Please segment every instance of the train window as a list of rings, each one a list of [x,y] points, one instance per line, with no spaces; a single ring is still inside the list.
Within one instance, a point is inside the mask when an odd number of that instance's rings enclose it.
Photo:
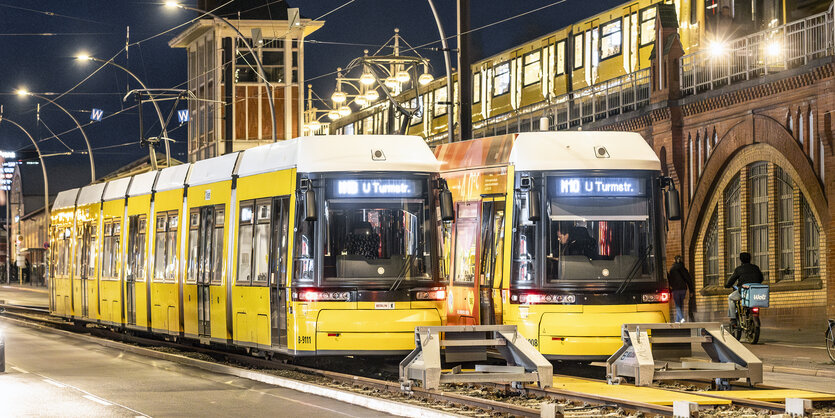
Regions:
[[[145,226],[146,226],[144,216],[138,215],[130,216],[129,223],[128,259],[127,268],[132,278],[137,281],[145,281],[145,259],[146,243],[145,239],[146,235]]]
[[[601,26],[601,60],[603,60],[621,54],[622,42],[621,20],[617,19],[605,24]]]
[[[478,208],[476,203],[460,203],[458,206],[455,228],[454,271],[453,281],[459,283],[471,283],[475,280],[476,258],[477,253],[478,215]]]
[[[112,243],[110,236],[112,232],[112,224],[107,220],[103,225],[103,229],[102,272],[102,277],[111,278],[111,271],[110,267],[111,265],[112,251],[111,247]],[[63,264],[65,264],[64,259],[64,242],[63,237],[60,237],[61,248],[60,255]],[[60,268],[62,275],[65,269]]]
[[[121,239],[120,235],[121,227],[121,220],[118,218],[114,218],[113,223],[113,234],[111,237],[112,242],[111,249],[113,253],[111,260],[111,276],[118,279],[120,274],[121,252],[121,247],[120,243]]]
[[[188,260],[186,281],[190,283],[196,283],[197,279],[198,269],[199,230],[200,220],[199,209],[192,209],[189,216],[188,250]]]
[[[447,95],[447,87],[444,86],[434,91],[435,100],[434,103],[434,116],[437,117],[447,114],[447,106],[445,102],[448,100]]]
[[[81,278],[81,267],[82,253],[83,243],[82,234],[77,233],[76,240],[74,255],[75,261],[74,260],[75,268],[75,276]]]
[[[566,68],[566,42],[567,41],[563,40],[556,43],[555,62],[556,67],[555,70],[557,75],[561,75],[565,74]]]
[[[473,92],[472,90],[473,98],[473,104],[480,103],[481,99],[481,73],[477,70],[473,75]]]
[[[655,22],[657,9],[655,6],[651,6],[640,11],[640,43],[642,47],[655,41]]]
[[[313,281],[314,277],[314,261],[316,241],[315,238],[315,221],[304,221],[304,207],[302,199],[296,199],[297,205],[295,212],[296,216],[295,243],[293,252],[294,258],[294,280],[308,283]]]
[[[166,246],[165,241],[166,236],[165,232],[167,223],[167,218],[165,213],[158,213],[156,220],[155,244],[154,265],[154,269],[153,280],[158,281],[164,280],[165,276],[165,250]]]
[[[253,209],[251,201],[244,204],[243,201],[240,211],[240,220],[238,250],[238,261],[237,282],[240,284],[251,284],[252,262],[252,255],[253,217],[252,215]]]
[[[166,264],[165,279],[172,281],[176,280],[176,275],[178,268],[178,260],[176,248],[177,239],[176,241],[179,218],[176,211],[168,213],[168,228],[166,232]]]
[[[222,283],[222,262],[224,258],[223,250],[224,230],[224,211],[222,205],[216,205],[214,212],[215,218],[213,244],[214,248],[212,250],[212,271],[211,280],[213,284],[218,284]]]
[[[268,280],[270,250],[269,252],[270,239],[271,203],[268,201],[257,203],[257,210],[258,216],[255,228],[254,245],[254,268],[253,281],[262,284],[266,284]]]
[[[511,278],[516,284],[527,285],[532,285],[536,276],[536,251],[537,231],[536,224],[528,220],[528,204],[526,195],[520,192],[516,193],[514,215],[514,228],[515,232],[513,237],[512,268]]]
[[[97,229],[95,225],[89,227],[90,233],[90,247],[88,253],[88,277],[95,278],[95,270],[97,255]]]
[[[493,96],[496,97],[508,93],[510,86],[510,62],[505,62],[494,67],[493,86]]]
[[[574,35],[574,45],[573,66],[574,70],[578,69],[583,68],[584,58],[584,32],[580,32]]]
[[[538,83],[541,79],[542,70],[541,63],[541,51],[537,50],[525,55],[523,59],[524,68],[523,73],[523,86],[527,86]]]
[[[284,197],[276,200],[274,205],[276,214],[275,212],[274,234],[272,242],[272,246],[274,250],[273,258],[275,266],[275,271],[276,275],[274,280],[283,284],[286,278],[287,268],[287,244],[289,232],[289,197]]]

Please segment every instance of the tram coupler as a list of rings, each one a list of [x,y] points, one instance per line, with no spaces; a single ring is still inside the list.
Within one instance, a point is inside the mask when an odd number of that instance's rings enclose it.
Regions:
[[[607,360],[607,379],[610,384],[616,384],[624,377],[634,378],[636,386],[650,386],[654,381],[667,380],[705,379],[715,382],[720,389],[729,387],[728,381],[736,379],[745,379],[752,385],[763,382],[763,362],[737,340],[720,323],[710,322],[687,322],[680,323],[624,324],[622,328],[623,346]]]
[[[538,383],[540,388],[550,387],[553,383],[553,366],[517,330],[515,325],[483,325],[479,326],[421,326],[415,328],[415,349],[399,365],[401,389],[405,391],[410,390],[413,381],[421,381],[424,388],[434,389],[445,383],[460,383],[501,382],[521,386],[525,383]],[[446,372],[442,371],[441,350],[443,346],[447,351],[447,361],[466,361],[486,359],[483,355],[487,347],[493,347],[506,361],[506,366],[476,364],[474,371],[464,370],[459,365]]]

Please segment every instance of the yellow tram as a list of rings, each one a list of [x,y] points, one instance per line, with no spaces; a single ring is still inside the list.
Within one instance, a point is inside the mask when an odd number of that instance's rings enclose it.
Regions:
[[[425,142],[417,136],[316,136],[285,141],[59,193],[54,205],[50,229],[52,314],[113,327],[296,356],[400,354],[414,348],[414,326],[445,324],[444,291],[441,269],[439,194],[445,184],[438,179],[439,164]]]
[[[456,203],[455,220],[445,231],[445,263],[451,272],[447,316],[448,324],[513,324],[549,359],[595,360],[608,357],[621,346],[621,324],[667,322],[669,318],[669,297],[664,274],[664,216],[661,210],[661,166],[657,155],[639,134],[626,132],[538,132],[506,135],[440,145],[435,151]]]

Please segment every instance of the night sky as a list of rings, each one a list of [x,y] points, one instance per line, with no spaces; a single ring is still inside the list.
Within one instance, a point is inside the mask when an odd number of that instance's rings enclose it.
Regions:
[[[118,55],[115,61],[135,72],[150,88],[182,88],[187,78],[185,50],[169,48],[167,42],[184,28],[179,28],[149,40],[135,44],[196,17],[197,13],[163,8],[161,2],[130,0],[0,0],[0,100],[6,117],[22,124],[38,139],[45,154],[69,152],[68,148],[78,151],[86,148],[78,131],[63,133],[75,127],[72,121],[54,106],[45,106],[41,112],[42,123],[36,123],[35,106],[39,99],[17,97],[14,93],[20,86],[37,93],[64,93],[91,74],[100,64],[73,60],[80,52],[104,59]],[[344,7],[324,17],[325,26],[307,39],[320,41],[379,45],[391,36],[395,27],[400,28],[402,36],[414,46],[436,41],[438,34],[428,3],[422,0],[290,0],[289,7],[299,7],[304,18],[316,19],[347,3]],[[114,67],[106,67],[57,101],[84,123],[90,122],[90,108],[102,108],[106,119],[84,128],[91,139],[99,175],[148,154],[138,144],[138,116],[135,109],[112,115],[135,104],[133,100],[121,101],[128,89],[140,87]],[[528,0],[472,0],[472,27],[476,28],[550,4],[554,6],[473,33],[473,59],[484,58],[621,3],[611,0],[582,1]],[[305,76],[319,95],[328,99],[334,87],[334,75],[324,76],[362,53],[367,46],[336,45],[309,43],[305,46]],[[28,145],[28,138],[7,123],[0,123],[0,150],[18,150]],[[185,160],[186,126],[179,127],[175,117],[169,127],[169,134],[175,141],[172,157]],[[435,0],[449,37],[455,33],[455,0]],[[435,77],[443,75],[443,58],[441,52],[421,50],[421,54],[433,60]],[[86,155],[48,157],[47,166],[52,159],[63,159],[62,163],[77,162],[79,169],[87,170]],[[146,125],[153,137],[159,134],[159,125],[152,126],[152,109],[148,106],[145,110]],[[124,53],[127,25],[130,29],[131,48]],[[54,131],[66,145],[49,138]],[[168,113],[171,104],[163,104],[163,112]]]

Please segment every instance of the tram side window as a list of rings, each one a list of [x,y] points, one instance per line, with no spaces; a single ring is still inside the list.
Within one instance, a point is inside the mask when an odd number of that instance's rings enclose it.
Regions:
[[[566,42],[567,41],[563,40],[556,43],[556,47],[555,62],[556,68],[555,66],[556,75],[564,75],[566,70],[565,65]]]
[[[465,204],[463,203],[458,206],[458,215],[455,225],[454,274],[453,280],[456,282],[467,283],[472,283],[475,279],[477,235],[478,223],[476,204]]]
[[[200,218],[198,209],[192,209],[189,216],[188,250],[188,260],[186,281],[190,283],[196,283],[197,279],[198,267],[199,232]]]
[[[176,237],[179,220],[176,212],[168,213],[168,228],[166,232],[166,257],[165,278],[169,280],[176,280],[176,273],[178,269],[178,262],[176,250]]]
[[[493,96],[496,97],[508,93],[510,86],[510,62],[505,62],[494,67],[493,88]]]
[[[97,233],[97,227],[93,224],[90,228],[90,246],[87,253],[88,259],[88,277],[95,278],[95,269],[97,257],[98,248]]]
[[[523,59],[524,63],[523,80],[523,85],[527,86],[538,83],[540,81],[542,72],[541,63],[541,51],[537,50],[525,55]]]
[[[251,284],[252,280],[252,248],[253,226],[253,208],[252,201],[248,202],[242,202],[240,210],[240,220],[238,250],[238,261],[237,280],[238,284],[245,285]]]
[[[601,60],[603,60],[620,54],[621,52],[622,43],[621,20],[617,19],[603,25],[601,29]]]
[[[273,241],[276,253],[272,256],[275,264],[276,279],[279,283],[283,283],[287,276],[287,253],[289,229],[289,197],[284,197],[276,200],[274,208],[276,212],[274,216],[275,221],[273,228],[274,232]]]
[[[102,269],[102,277],[106,277],[108,278],[112,277],[111,267],[112,263],[111,259],[113,255],[112,248],[113,244],[111,239],[112,231],[112,223],[109,221],[105,221],[103,228],[103,246]],[[64,246],[62,241],[62,262],[63,260],[63,254]]]
[[[447,107],[446,103],[448,99],[447,96],[447,89],[445,86],[435,90],[434,96],[435,100],[434,111],[434,116],[437,117],[447,114]]]
[[[517,193],[515,199],[515,220],[514,224],[516,231],[514,235],[512,259],[512,270],[511,277],[517,284],[532,285],[536,276],[536,245],[537,229],[535,223],[528,221],[528,204],[526,196],[521,193]]]
[[[166,231],[167,218],[165,213],[161,213],[157,215],[156,221],[154,269],[154,273],[153,277],[155,281],[163,281],[165,277],[165,251],[166,245],[165,240],[166,236],[165,229]]]
[[[315,239],[315,221],[304,221],[304,207],[302,199],[297,199],[296,216],[295,242],[294,249],[294,279],[303,282],[312,282],[315,274],[314,269],[314,260],[316,240]]]
[[[270,242],[271,216],[271,203],[268,201],[261,201],[256,203],[256,210],[254,246],[254,270],[253,281],[260,284],[267,284],[269,273]]]
[[[111,247],[113,254],[112,259],[111,272],[113,277],[118,279],[120,273],[121,257],[121,220],[118,218],[114,218],[113,229],[113,234],[111,237],[113,243]]]
[[[136,226],[137,230],[135,232],[135,241],[132,248],[129,250],[133,251],[133,265],[129,267],[134,270],[134,278],[138,281],[145,281],[145,262],[146,242],[145,238],[146,232],[146,221],[144,216],[138,216],[135,221],[131,222],[132,226]]]
[[[222,262],[224,257],[223,252],[224,228],[224,212],[222,204],[215,207],[214,216],[214,233],[213,242],[212,275],[212,284],[218,284],[222,283]]]
[[[75,277],[80,279],[81,275],[81,266],[83,242],[83,227],[80,225],[76,227],[76,244],[74,250],[74,257]]]
[[[640,12],[640,26],[641,34],[640,32],[641,46],[649,44],[655,41],[655,19],[657,10],[655,6],[650,6]]]
[[[475,104],[480,103],[481,99],[481,73],[477,70],[473,75],[473,92],[472,90],[473,98],[473,103]]]

